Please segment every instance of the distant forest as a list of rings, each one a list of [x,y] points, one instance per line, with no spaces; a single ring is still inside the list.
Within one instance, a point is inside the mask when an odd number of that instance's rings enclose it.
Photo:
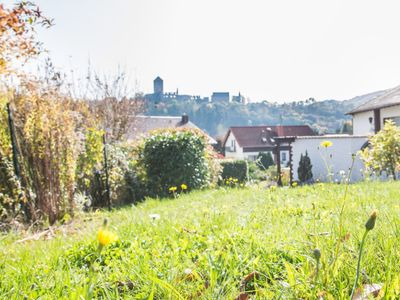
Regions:
[[[351,116],[345,114],[357,106],[377,96],[381,95],[384,91],[379,91],[368,94],[343,101],[332,100],[316,101],[312,98],[302,101],[295,101],[287,103],[273,103],[266,101],[255,103],[244,104],[232,102],[221,102],[213,103],[202,101],[193,100],[185,101],[179,101],[171,99],[160,101],[146,101],[146,115],[164,116],[178,116],[186,113],[191,121],[214,137],[222,137],[230,126],[272,125],[309,125],[318,133],[351,133]]]

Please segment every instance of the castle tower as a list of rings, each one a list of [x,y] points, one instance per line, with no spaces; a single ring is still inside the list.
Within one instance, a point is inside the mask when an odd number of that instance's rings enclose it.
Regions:
[[[156,77],[158,78],[154,79],[153,83],[154,89],[154,94],[162,95],[163,93],[163,81],[160,77]]]

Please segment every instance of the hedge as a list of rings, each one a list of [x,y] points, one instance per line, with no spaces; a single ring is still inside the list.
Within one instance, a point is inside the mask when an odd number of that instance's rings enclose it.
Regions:
[[[221,176],[224,183],[227,179],[231,178],[235,178],[239,180],[237,181],[240,183],[246,182],[248,179],[248,165],[247,161],[243,160],[237,160],[233,161],[227,161],[221,162],[222,170],[222,172]]]
[[[213,177],[209,151],[207,141],[204,135],[199,131],[191,129],[180,130],[178,129],[168,129],[170,130],[157,131],[153,135],[146,139],[141,147],[138,163],[142,168],[147,188],[147,193],[151,196],[165,196],[169,194],[169,188],[174,186],[178,188],[178,192],[183,183],[189,189],[197,189],[205,187],[209,185]]]

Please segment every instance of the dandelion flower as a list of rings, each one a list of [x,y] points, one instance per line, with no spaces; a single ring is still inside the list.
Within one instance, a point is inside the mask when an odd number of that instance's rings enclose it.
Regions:
[[[333,144],[331,141],[326,140],[321,142],[321,146],[325,148],[331,147]]]
[[[175,192],[177,189],[177,187],[175,186],[173,186],[169,188],[170,193],[171,192]]]
[[[181,183],[181,189],[183,190],[187,190],[187,185],[183,183],[182,185]]]
[[[102,247],[117,241],[118,240],[118,236],[114,233],[104,228],[100,228],[98,232],[98,237],[99,245]]]

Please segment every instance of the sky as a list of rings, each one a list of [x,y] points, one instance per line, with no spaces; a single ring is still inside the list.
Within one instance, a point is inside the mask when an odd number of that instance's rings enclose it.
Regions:
[[[56,19],[52,29],[38,31],[39,39],[43,42],[55,64],[65,70],[71,70],[80,75],[87,70],[89,59],[93,69],[99,73],[114,74],[119,66],[125,70],[136,89],[146,93],[152,92],[152,81],[157,76],[164,78],[164,91],[175,91],[179,87],[179,93],[208,96],[215,91],[227,91],[234,95],[240,92],[253,101],[267,100],[280,102],[306,99],[312,97],[318,100],[331,99],[345,100],[359,95],[400,85],[400,40],[398,31],[400,27],[400,0],[279,0],[102,0],[35,0],[46,16]]]

